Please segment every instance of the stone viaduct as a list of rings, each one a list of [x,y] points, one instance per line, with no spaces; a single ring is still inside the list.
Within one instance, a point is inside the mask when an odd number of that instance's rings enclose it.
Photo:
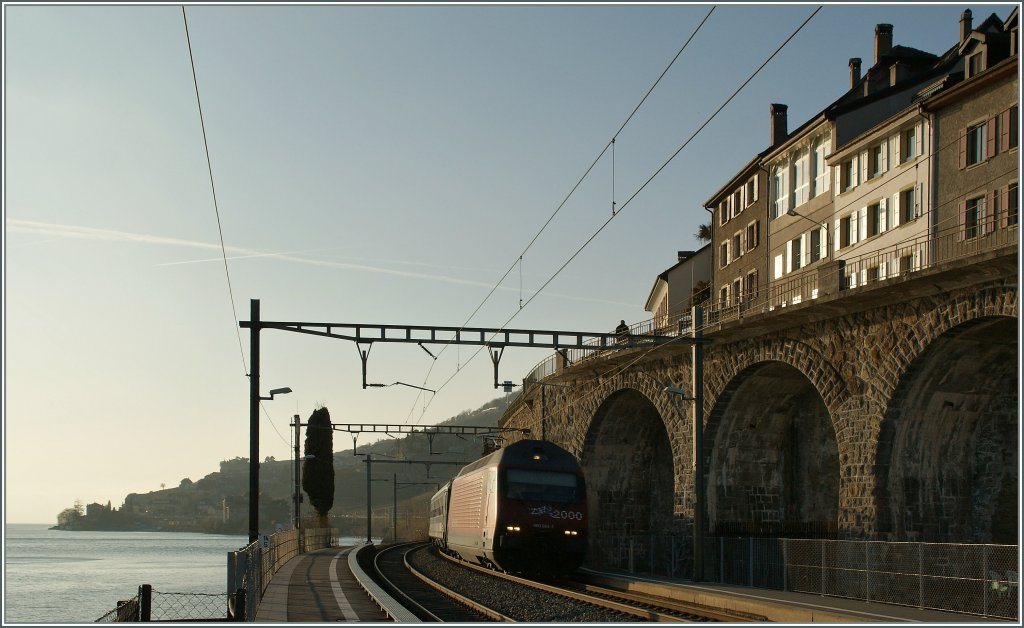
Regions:
[[[1018,379],[1019,349],[1017,249],[959,265],[946,265],[706,328],[703,421],[706,533],[710,536],[754,536],[1016,544],[1018,525]],[[585,469],[591,521],[591,558],[597,565],[621,537],[673,536],[687,546],[694,514],[693,402],[665,391],[666,385],[692,390],[692,348],[687,343],[660,347],[613,350],[570,365],[525,388],[502,419],[502,426],[522,427],[575,453]]]

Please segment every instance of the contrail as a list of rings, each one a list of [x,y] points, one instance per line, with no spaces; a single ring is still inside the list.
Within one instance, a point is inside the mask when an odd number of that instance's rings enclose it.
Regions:
[[[37,234],[68,238],[149,244],[220,251],[220,246],[214,243],[105,229],[7,218],[6,223],[8,232]],[[266,257],[300,264],[359,271],[483,288],[491,288],[492,284],[486,282],[466,279],[445,275],[406,271],[356,263],[320,260],[298,256],[293,253],[276,253],[226,245],[225,249],[234,255],[231,259]],[[544,293],[549,297],[606,304],[632,308],[632,304],[597,298],[555,293]],[[222,261],[222,257],[209,260],[199,260],[163,263],[158,265],[166,266],[213,261]],[[500,286],[502,291],[519,291],[518,287]],[[535,294],[534,291],[524,290],[523,294]]]

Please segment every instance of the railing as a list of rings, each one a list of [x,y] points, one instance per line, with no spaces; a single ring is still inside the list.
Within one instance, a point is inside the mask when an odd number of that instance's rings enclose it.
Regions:
[[[138,596],[119,602],[116,608],[103,615],[97,622],[206,621],[252,621],[260,602],[275,573],[287,562],[301,553],[332,546],[337,535],[333,528],[304,528],[284,531],[265,537],[265,541],[255,541],[237,551],[228,552],[227,594],[153,592],[151,585],[140,585]]]
[[[1018,244],[1018,225],[1010,225],[985,231],[981,225],[973,233],[973,237],[966,238],[959,228],[946,229],[933,236],[929,235],[904,240],[889,247],[859,255],[820,263],[816,271],[807,270],[788,280],[771,282],[767,288],[742,294],[725,302],[713,300],[704,306],[704,329],[741,318],[746,315],[761,314],[815,300],[822,295],[871,285],[899,276],[909,275],[946,263],[965,259]]]
[[[140,585],[138,595],[128,600],[120,601],[115,609],[96,620],[96,623],[127,622],[161,622],[216,621],[243,621],[245,616],[232,611],[244,605],[241,601],[245,594],[243,590],[232,594],[186,593],[164,592],[153,590],[151,584]]]
[[[1018,568],[1019,546],[1012,545],[970,544],[737,537],[707,537],[704,543],[704,578],[706,582],[816,594],[1013,620],[1019,619],[1020,586]],[[672,577],[688,577],[692,570],[692,539],[686,536],[648,535],[614,535],[601,541],[599,548],[592,552],[591,561],[596,567]]]
[[[244,599],[245,603],[244,616],[250,619],[254,617],[263,595],[277,570],[297,554],[332,546],[337,534],[333,528],[303,528],[279,532],[270,536],[264,541],[257,540],[235,552],[228,552],[228,591],[241,590],[245,592]]]

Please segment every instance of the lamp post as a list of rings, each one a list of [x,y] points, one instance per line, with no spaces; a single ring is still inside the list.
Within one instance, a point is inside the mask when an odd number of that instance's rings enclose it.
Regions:
[[[294,516],[293,526],[297,531],[300,527],[300,510],[301,496],[300,489],[301,485],[300,478],[300,451],[299,447],[300,437],[300,419],[299,415],[294,415],[294,420],[293,424],[294,430]]]
[[[259,391],[259,326],[254,326],[251,331],[251,345],[252,349],[250,381],[250,453],[249,542],[255,542],[259,537],[259,401],[264,400],[272,400],[275,395],[292,393],[291,389],[287,387],[273,389],[269,392],[269,396],[260,396]],[[251,315],[253,321],[259,321],[259,301],[255,299],[251,301]]]
[[[831,256],[832,253],[831,236],[830,232],[826,223],[820,223],[800,213],[793,209],[789,209],[786,213],[788,216],[801,218],[802,219],[813,223],[824,229],[826,236],[826,242],[827,256]]]

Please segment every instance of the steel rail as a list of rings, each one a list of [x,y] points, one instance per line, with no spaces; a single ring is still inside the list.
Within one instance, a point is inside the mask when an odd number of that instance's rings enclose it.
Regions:
[[[645,621],[670,622],[685,622],[690,620],[674,614],[665,613],[649,608],[640,608],[635,605],[604,598],[562,587],[546,584],[478,566],[446,555],[440,554],[445,558],[461,566],[493,577],[557,595],[573,600],[635,617]]]
[[[404,566],[410,573],[426,584],[452,600],[456,603],[463,606],[492,620],[502,622],[514,622],[517,621],[501,613],[479,603],[440,584],[418,570],[410,564],[408,556],[413,552],[430,546],[430,543],[417,543],[415,547],[408,548],[403,557]]]
[[[444,621],[431,611],[410,596],[390,578],[386,574],[380,563],[381,557],[390,552],[402,550],[410,551],[410,546],[420,547],[423,543],[409,543],[388,547],[375,554],[373,561],[374,569],[378,577],[386,586],[391,594],[397,598],[400,603],[415,614],[424,619],[439,622]]]
[[[601,596],[606,596],[626,600],[640,604],[653,606],[670,610],[679,613],[696,616],[705,619],[732,623],[755,622],[767,622],[767,617],[727,611],[694,603],[689,603],[653,595],[630,592],[589,584],[582,580],[571,581],[584,591]]]

